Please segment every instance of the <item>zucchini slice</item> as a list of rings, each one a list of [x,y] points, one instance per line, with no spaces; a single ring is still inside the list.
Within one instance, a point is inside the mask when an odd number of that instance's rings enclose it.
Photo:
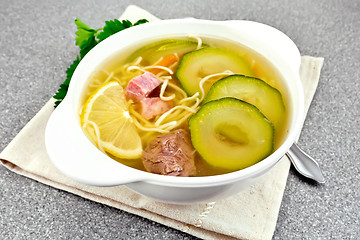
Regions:
[[[222,99],[211,101],[203,105],[189,120],[189,125],[192,143],[194,147],[207,163],[213,166],[231,170],[237,170],[246,168],[262,160],[272,153],[273,147],[274,130],[272,124],[255,106],[240,100],[233,98],[222,98]]]
[[[187,94],[191,96],[200,90],[199,84],[202,78],[212,74],[219,73],[229,70],[235,73],[240,74],[246,75],[253,76],[253,73],[250,67],[244,59],[238,55],[226,50],[217,48],[207,47],[185,54],[180,62],[176,72],[176,76],[180,82]],[[211,85],[204,86],[206,93]]]
[[[196,50],[198,43],[194,41],[182,39],[165,39],[157,42],[146,45],[138,50],[128,58],[131,60],[133,60],[139,56],[142,56],[143,60],[147,64],[152,64],[159,60],[161,56],[162,58],[168,55],[176,53],[180,58],[185,54],[190,52]],[[208,46],[203,44],[202,46]]]
[[[226,97],[233,97],[242,100],[251,104],[255,106],[271,121],[275,128],[275,131],[279,129],[284,122],[285,116],[285,106],[282,97],[281,93],[276,89],[272,87],[262,80],[256,78],[240,75],[231,75],[220,80],[213,84],[204,100],[204,103],[214,100]]]

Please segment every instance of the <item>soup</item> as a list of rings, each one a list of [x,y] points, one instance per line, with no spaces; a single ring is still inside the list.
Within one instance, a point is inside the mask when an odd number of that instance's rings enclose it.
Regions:
[[[229,173],[252,165],[267,157],[280,146],[288,129],[288,117],[286,89],[280,74],[270,62],[258,53],[246,47],[228,40],[214,38],[206,36],[196,37],[183,37],[173,36],[166,39],[160,39],[138,45],[125,52],[115,54],[92,74],[83,95],[83,104],[79,111],[84,134],[103,152],[118,162],[137,169],[162,174],[153,168],[170,169],[167,175],[184,176],[208,176]],[[178,154],[191,158],[191,164],[186,163]],[[161,162],[171,160],[171,164]],[[166,146],[167,142],[174,146]],[[104,136],[105,131],[109,132]]]

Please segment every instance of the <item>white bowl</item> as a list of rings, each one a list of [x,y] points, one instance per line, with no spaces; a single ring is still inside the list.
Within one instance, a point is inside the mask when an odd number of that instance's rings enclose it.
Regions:
[[[160,201],[180,204],[211,201],[234,194],[250,186],[262,175],[274,166],[288,150],[295,140],[301,129],[304,107],[303,91],[298,72],[300,64],[300,54],[295,44],[283,33],[267,25],[249,21],[215,21],[191,19],[176,19],[148,23],[122,31],[110,37],[99,44],[85,56],[77,68],[72,78],[68,93],[63,102],[55,109],[48,122],[45,135],[46,148],[53,164],[64,174],[77,181],[88,185],[105,186],[125,185],[136,192]],[[248,168],[227,174],[207,177],[178,177],[158,175],[142,171],[120,164],[98,150],[86,137],[81,129],[78,111],[83,90],[88,79],[95,69],[115,52],[124,51],[138,42],[163,36],[180,34],[206,35],[227,39],[238,42],[253,49],[265,57],[279,70],[286,82],[286,87],[289,93],[289,110],[291,118],[289,126],[289,131],[282,145],[267,158]]]

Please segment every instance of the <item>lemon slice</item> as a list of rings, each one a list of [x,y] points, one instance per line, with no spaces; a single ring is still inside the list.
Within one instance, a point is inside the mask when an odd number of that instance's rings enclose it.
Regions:
[[[93,95],[89,97],[84,106],[80,117],[81,123],[87,133],[93,142],[97,142],[98,147],[116,157],[130,159],[139,158],[142,152],[142,146],[141,139],[138,133],[131,117],[129,113],[124,91],[124,90],[117,81],[110,81],[100,86]]]

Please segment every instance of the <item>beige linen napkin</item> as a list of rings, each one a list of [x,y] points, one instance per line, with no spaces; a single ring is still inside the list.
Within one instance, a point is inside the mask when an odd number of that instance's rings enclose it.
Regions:
[[[67,178],[54,167],[48,157],[44,143],[44,135],[46,123],[53,110],[53,99],[51,99],[39,112],[19,133],[0,155],[2,164],[10,170],[56,188],[70,192],[91,200],[105,204],[149,219],[204,239],[271,239],[275,228],[279,210],[290,166],[289,160],[285,157],[270,171],[265,175],[253,186],[231,197],[207,204],[177,205],[161,203],[135,193],[124,186],[110,187],[96,187],[84,185]],[[323,59],[305,56],[301,60],[300,76],[304,85],[306,110],[308,109],[317,86]],[[141,18],[146,18],[150,20],[156,20],[156,18],[144,10],[131,5],[125,12],[121,18],[134,21]]]

